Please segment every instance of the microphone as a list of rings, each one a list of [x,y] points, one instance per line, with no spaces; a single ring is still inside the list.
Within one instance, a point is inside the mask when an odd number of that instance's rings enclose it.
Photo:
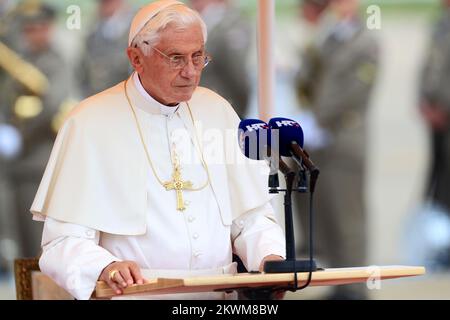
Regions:
[[[267,261],[264,266],[264,271],[268,273],[279,273],[294,272],[294,286],[287,289],[296,291],[298,289],[297,272],[309,271],[309,275],[307,283],[299,289],[304,288],[310,284],[313,271],[317,270],[316,264],[312,257],[312,242],[310,238],[310,260],[306,261],[300,260],[296,260],[295,253],[295,242],[293,226],[292,207],[292,200],[291,195],[293,191],[293,185],[296,173],[285,164],[280,156],[295,157],[303,160],[302,154],[305,158],[305,166],[309,166],[313,171],[315,167],[311,162],[307,162],[308,158],[299,145],[303,146],[303,132],[299,124],[292,120],[281,118],[271,119],[269,125],[263,121],[256,119],[249,119],[241,121],[239,125],[239,133],[238,138],[241,151],[248,158],[256,160],[260,160],[264,159],[269,161],[271,172],[269,178],[269,193],[277,193],[281,191],[285,191],[284,202],[285,220],[286,254],[286,261]],[[279,185],[278,178],[278,169],[284,174],[286,181],[286,189],[282,190],[278,189]],[[298,146],[303,151],[299,153],[297,147],[290,147],[293,143]],[[296,129],[286,131],[284,126],[293,127]],[[302,165],[300,167],[304,174],[305,170]],[[311,217],[310,226],[313,221]],[[273,164],[278,162],[278,166]]]
[[[256,119],[245,119],[240,122],[239,127],[238,140],[240,148],[243,154],[248,158],[255,160],[262,160],[266,159],[267,155],[268,148],[270,145],[270,135],[269,128],[268,124],[263,121]]]
[[[292,157],[299,165],[307,168],[311,175],[310,190],[314,192],[317,179],[320,171],[310,159],[308,154],[302,149],[304,142],[304,135],[300,124],[293,120],[285,118],[274,118],[269,121],[269,127],[273,130],[278,130],[279,136],[279,147],[281,156]]]
[[[238,138],[241,151],[246,157],[255,160],[265,160],[269,162],[270,168],[270,177],[276,176],[279,169],[284,175],[286,175],[293,172],[285,163],[277,152],[277,148],[271,148],[272,139],[268,124],[261,120],[257,119],[248,119],[240,121],[239,130]],[[274,187],[271,184],[270,187]]]

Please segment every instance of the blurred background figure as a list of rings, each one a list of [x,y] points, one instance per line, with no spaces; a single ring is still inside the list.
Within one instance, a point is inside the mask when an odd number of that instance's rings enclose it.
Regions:
[[[13,0],[0,0],[0,40],[6,44],[11,46],[14,39],[13,32],[11,32],[17,24],[14,19],[16,6],[17,6],[17,1]]]
[[[251,28],[247,21],[242,17],[238,8],[234,7],[231,1],[227,0],[190,0],[191,6],[201,14],[207,25],[208,31],[207,51],[212,55],[213,61],[203,72],[200,85],[214,90],[220,94],[229,101],[241,118],[245,117],[248,112],[248,108],[251,92],[251,86],[249,74],[247,68],[247,56],[250,49],[251,37],[249,36]]]
[[[128,38],[128,29],[134,13],[130,4],[124,0],[97,0],[98,5],[96,21],[86,40],[85,48],[78,71],[77,78],[81,92],[80,93],[83,98],[100,92],[126,79],[130,73],[130,69],[128,60],[124,50],[127,46]]]
[[[429,168],[426,199],[427,203],[424,214],[420,226],[424,226],[436,221],[447,222],[440,224],[440,229],[434,228],[432,233],[420,232],[421,236],[428,234],[433,236],[434,242],[430,242],[428,238],[422,240],[430,245],[434,243],[440,247],[428,248],[429,253],[433,252],[435,256],[427,258],[432,259],[430,267],[441,268],[450,268],[450,147],[450,92],[449,88],[450,78],[450,0],[442,0],[443,9],[440,18],[435,26],[431,40],[421,79],[420,98],[420,108],[421,114],[428,128],[431,139],[431,163]],[[439,233],[438,230],[446,231]],[[425,224],[423,218],[427,220]]]
[[[310,38],[306,40],[305,48],[302,50],[300,62],[301,70],[297,76],[297,87],[300,100],[302,106],[307,106],[312,103],[312,101],[317,84],[320,73],[320,69],[319,48],[323,39],[329,31],[327,28],[323,14],[328,5],[330,0],[302,0],[300,6],[301,10],[300,13],[310,30]]]
[[[437,204],[444,207],[446,211],[450,212],[450,92],[447,87],[450,82],[450,0],[443,0],[443,10],[441,18],[437,23],[432,37],[429,52],[423,72],[421,90],[421,113],[425,121],[429,128],[432,139],[432,162],[429,173],[428,192],[429,197]]]
[[[376,77],[379,51],[377,42],[358,15],[359,0],[340,0],[320,1],[306,0],[303,12],[308,20],[317,25],[317,32],[315,38],[305,52],[297,82],[297,86],[302,106],[311,110],[320,129],[325,132],[328,139],[311,151],[311,157],[321,169],[321,173],[316,192],[316,212],[315,245],[319,261],[326,267],[340,267],[363,266],[367,263],[367,220],[364,200],[366,141],[366,114],[370,97]],[[336,286],[328,299],[366,299],[366,289],[364,285]],[[307,236],[307,221],[301,221],[303,229],[302,235]],[[302,241],[303,254],[308,245],[306,236]],[[303,207],[303,200],[298,202],[298,207]]]
[[[0,105],[0,280],[10,269],[10,263],[14,257],[18,254],[18,247],[14,230],[9,224],[10,216],[14,211],[14,205],[12,201],[11,193],[7,175],[8,175],[5,164],[7,156],[11,155],[16,153],[19,147],[18,132],[13,128],[6,124],[5,116],[2,111],[4,106]],[[13,14],[16,4],[14,1],[6,0],[0,0],[0,46],[5,46],[7,51],[11,45],[12,35],[10,28]],[[8,75],[4,69],[0,67],[0,85]],[[7,62],[0,58],[0,66]],[[14,140],[16,143],[10,141]]]
[[[61,113],[66,107],[66,100],[68,93],[67,78],[62,57],[54,48],[52,41],[56,12],[52,7],[39,1],[28,0],[19,3],[14,18],[20,27],[14,31],[17,40],[15,49],[3,46],[1,58],[4,76],[0,85],[2,92],[0,99],[0,160],[1,164],[0,175],[1,195],[0,216],[2,224],[0,238],[0,256],[7,260],[11,266],[11,260],[17,257],[30,257],[39,255],[42,227],[30,219],[29,209],[48,160],[60,120]]]
[[[292,86],[295,88],[298,100],[301,106],[300,114],[297,116],[302,125],[304,132],[308,150],[312,150],[324,147],[327,143],[329,133],[322,129],[318,124],[315,116],[310,105],[313,99],[314,92],[317,88],[318,77],[321,75],[321,67],[318,49],[332,27],[328,25],[327,14],[323,13],[328,7],[330,0],[300,0],[299,13],[303,22],[299,27],[308,31],[302,33],[303,40],[303,44],[297,51],[300,56],[299,63],[299,68],[294,77]]]

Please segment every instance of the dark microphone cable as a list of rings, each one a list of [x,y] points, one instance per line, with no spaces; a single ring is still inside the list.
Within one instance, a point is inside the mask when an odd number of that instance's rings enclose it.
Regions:
[[[313,231],[314,223],[313,216],[314,218],[313,209],[313,198],[314,192],[310,192],[309,201],[309,257],[310,267],[307,281],[303,286],[299,287],[298,288],[297,273],[295,275],[295,286],[296,290],[302,290],[308,287],[310,284],[312,280],[313,258],[314,247],[313,244]]]

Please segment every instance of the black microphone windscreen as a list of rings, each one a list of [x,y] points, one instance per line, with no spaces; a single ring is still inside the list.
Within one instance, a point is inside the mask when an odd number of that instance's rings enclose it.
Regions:
[[[263,160],[267,155],[268,146],[270,146],[270,133],[269,126],[264,121],[256,119],[248,119],[240,121],[239,128],[238,139],[239,145],[242,152],[246,157],[255,160]]]
[[[274,130],[278,130],[279,138],[279,150],[280,155],[287,157],[291,157],[291,143],[295,141],[299,146],[303,148],[304,142],[304,136],[303,131],[299,123],[293,120],[285,118],[274,118],[269,121],[269,125],[270,129]]]

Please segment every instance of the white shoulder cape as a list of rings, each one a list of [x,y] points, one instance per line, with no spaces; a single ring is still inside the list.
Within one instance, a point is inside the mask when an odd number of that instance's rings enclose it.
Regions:
[[[139,138],[138,131],[124,92],[124,81],[116,86],[83,101],[73,110],[58,134],[47,167],[30,211],[34,215],[34,219],[44,221],[46,216],[65,222],[78,224],[104,232],[121,235],[143,235],[146,231],[146,214],[152,208],[147,208],[146,197],[146,189],[147,175],[152,173],[146,160],[144,150]],[[237,134],[239,119],[228,102],[210,90],[198,87],[189,103],[195,122],[200,122],[204,130],[213,129],[221,131],[225,137],[225,130],[233,130],[236,134],[233,145],[234,151],[243,164],[208,164],[211,177],[211,185],[218,202],[224,224],[229,225],[239,216],[270,201],[272,196],[268,194],[266,164],[262,162],[245,160],[238,149]],[[131,99],[136,105],[146,102],[134,86],[133,81],[128,81],[127,87]],[[192,124],[187,105],[182,103],[179,112],[185,123]],[[193,124],[189,132],[196,130]]]

